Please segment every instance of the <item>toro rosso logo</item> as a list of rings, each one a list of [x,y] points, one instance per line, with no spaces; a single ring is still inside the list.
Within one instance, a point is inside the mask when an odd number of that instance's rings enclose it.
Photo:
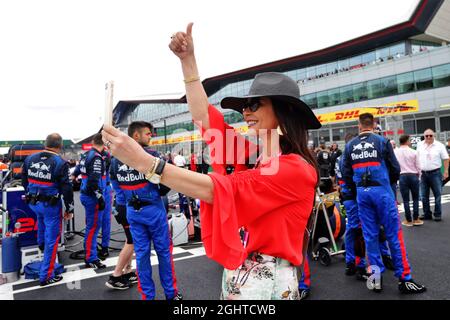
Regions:
[[[133,170],[134,170],[134,169],[130,167],[125,164],[122,165],[118,167],[118,172],[129,172]]]
[[[51,175],[50,170],[51,166],[46,164],[42,162],[37,162],[39,163],[31,163],[30,167],[28,170],[28,176],[41,179],[50,180],[51,180]]]
[[[358,144],[354,146],[353,147],[353,152],[358,150],[363,151],[361,150],[371,149],[375,149],[374,144],[372,143],[367,142],[363,142]]]
[[[46,165],[46,164],[42,162],[37,162],[39,163],[33,163],[30,165],[30,169],[35,169],[49,172],[51,167],[50,165]]]
[[[377,151],[373,143],[366,142],[362,142],[358,144],[353,146],[353,149],[351,155],[352,160],[360,160],[364,159],[377,158],[378,156]]]
[[[117,180],[122,183],[133,182],[139,181],[143,181],[145,180],[145,176],[143,174],[136,171],[132,168],[125,164],[118,166],[117,173]]]

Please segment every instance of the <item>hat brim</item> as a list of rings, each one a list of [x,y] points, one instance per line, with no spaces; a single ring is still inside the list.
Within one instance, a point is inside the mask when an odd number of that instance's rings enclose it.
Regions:
[[[251,98],[268,97],[287,102],[299,108],[301,112],[304,116],[305,125],[307,129],[318,129],[322,127],[320,122],[315,115],[309,106],[301,100],[297,98],[289,96],[273,95],[246,95],[248,96],[236,97],[227,97],[221,100],[221,107],[225,109],[232,109],[238,112],[243,113],[243,105]]]

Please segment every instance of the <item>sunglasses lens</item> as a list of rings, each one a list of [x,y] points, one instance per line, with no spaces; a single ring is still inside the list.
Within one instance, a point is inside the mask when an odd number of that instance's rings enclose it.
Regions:
[[[243,110],[246,110],[244,109],[249,108],[250,111],[253,112],[257,111],[260,105],[259,102],[259,100],[250,100],[244,105]]]

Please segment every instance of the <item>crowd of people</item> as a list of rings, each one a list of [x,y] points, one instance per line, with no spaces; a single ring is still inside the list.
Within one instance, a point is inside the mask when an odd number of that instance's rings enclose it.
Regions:
[[[126,242],[120,254],[116,268],[105,284],[110,288],[124,290],[137,282],[143,299],[154,299],[156,295],[150,260],[150,252],[152,244],[158,256],[159,276],[167,300],[184,299],[178,289],[172,253],[172,241],[162,197],[171,190],[201,201],[201,235],[206,255],[224,267],[220,295],[222,299],[302,299],[309,295],[309,282],[304,273],[301,281],[297,276],[297,269],[307,263],[305,232],[313,209],[317,188],[333,190],[337,185],[347,214],[346,255],[346,275],[368,280],[375,274],[381,280],[386,264],[385,254],[390,257],[400,293],[423,293],[427,288],[412,279],[393,187],[400,178],[400,188],[405,204],[410,207],[405,191],[413,188],[414,216],[405,210],[406,221],[418,226],[417,205],[417,178],[421,181],[425,220],[432,217],[427,198],[431,187],[436,200],[434,220],[441,221],[440,192],[443,180],[448,179],[448,155],[431,130],[425,131],[425,140],[415,153],[408,148],[409,137],[402,137],[396,152],[388,139],[374,132],[376,124],[372,114],[366,113],[359,116],[359,135],[346,137],[346,146],[341,151],[336,143],[328,150],[324,141],[315,154],[307,146],[308,129],[318,129],[322,126],[311,109],[301,100],[297,83],[284,74],[273,72],[256,74],[247,96],[227,97],[221,101],[221,107],[241,112],[249,127],[249,134],[259,137],[259,144],[251,143],[225,123],[222,113],[209,103],[200,79],[195,56],[191,23],[185,31],[172,34],[169,48],[181,62],[189,110],[205,141],[210,147],[210,164],[213,171],[207,175],[196,154],[187,159],[181,155],[165,156],[149,148],[153,126],[143,120],[130,123],[127,134],[107,124],[92,140],[93,148],[85,153],[73,171],[73,177],[81,174],[80,199],[85,211],[86,230],[84,242],[86,267],[105,268],[101,260],[108,256],[111,211],[125,232]],[[60,157],[62,139],[57,133],[46,138],[45,150],[26,159],[23,174],[23,183],[27,191],[27,201],[38,216],[39,227],[38,242],[44,253],[40,281],[43,286],[61,281],[62,277],[54,273],[56,246],[61,233],[62,219],[70,219],[74,213],[73,194],[69,178],[69,164]],[[365,243],[366,252],[362,255],[354,249],[358,235]],[[382,291],[382,281],[377,281],[370,289],[376,292]],[[131,268],[133,250],[136,255],[136,273]],[[97,237],[102,229],[101,250],[97,251]],[[445,164],[445,171],[441,173],[441,159]],[[386,240],[380,241],[380,233],[384,234]],[[257,153],[256,162],[250,161]]]

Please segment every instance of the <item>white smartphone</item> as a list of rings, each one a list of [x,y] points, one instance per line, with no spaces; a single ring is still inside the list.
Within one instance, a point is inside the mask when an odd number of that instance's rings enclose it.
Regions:
[[[105,88],[105,98],[104,119],[104,124],[107,125],[113,125],[113,100],[114,82],[110,81],[106,83]]]

